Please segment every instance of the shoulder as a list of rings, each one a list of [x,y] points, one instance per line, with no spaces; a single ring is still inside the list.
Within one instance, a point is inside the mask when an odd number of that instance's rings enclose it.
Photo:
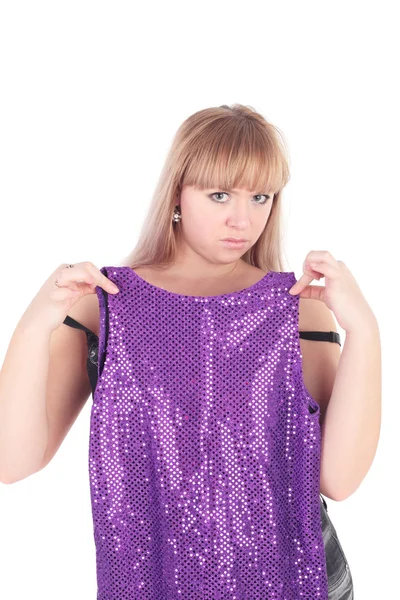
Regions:
[[[299,330],[332,331],[337,331],[336,323],[332,312],[323,301],[312,299],[303,298],[299,297]]]

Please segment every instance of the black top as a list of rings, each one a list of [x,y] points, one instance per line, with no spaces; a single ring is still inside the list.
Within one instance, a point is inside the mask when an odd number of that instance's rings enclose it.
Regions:
[[[98,375],[98,336],[93,332],[79,322],[67,315],[63,322],[67,325],[85,331],[87,338],[88,349],[87,364],[87,370],[93,394],[97,383]],[[339,333],[332,331],[327,332],[317,331],[300,331],[299,336],[300,338],[318,341],[324,341],[335,342],[341,345]]]

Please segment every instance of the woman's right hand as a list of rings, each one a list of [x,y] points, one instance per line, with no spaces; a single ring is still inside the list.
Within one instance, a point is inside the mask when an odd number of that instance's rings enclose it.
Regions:
[[[101,287],[108,293],[118,293],[118,289],[92,262],[75,263],[72,268],[63,263],[49,276],[29,305],[22,318],[31,324],[33,322],[42,328],[47,328],[50,332],[58,328],[62,323],[70,310],[82,296],[96,293],[95,286]],[[56,279],[59,287],[55,284]]]

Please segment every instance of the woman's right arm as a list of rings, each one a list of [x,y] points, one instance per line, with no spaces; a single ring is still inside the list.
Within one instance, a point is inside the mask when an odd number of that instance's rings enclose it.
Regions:
[[[87,345],[85,332],[64,325],[63,321],[67,313],[81,322],[91,322],[86,316],[97,301],[97,296],[94,288],[97,284],[110,293],[114,293],[109,280],[92,265],[89,269],[94,280],[88,285],[81,286],[82,295],[73,297],[73,290],[78,287],[71,279],[76,276],[70,272],[66,277],[71,278],[69,283],[65,282],[63,288],[50,291],[52,304],[46,305],[43,301],[49,286],[54,286],[54,274],[43,287],[19,321],[11,339],[0,373],[0,481],[4,483],[16,482],[42,469],[51,460],[80,412],[91,392],[87,371]],[[84,270],[79,270],[80,282],[85,276]],[[84,264],[87,272],[87,263],[80,263],[73,268]]]
[[[22,318],[18,324],[12,337],[0,373],[0,482],[11,483],[21,480],[43,468],[43,461],[49,441],[48,405],[57,406],[57,415],[51,414],[53,420],[60,423],[58,431],[64,438],[91,393],[85,366],[87,350],[84,332],[75,330],[62,324],[55,331],[47,332]]]

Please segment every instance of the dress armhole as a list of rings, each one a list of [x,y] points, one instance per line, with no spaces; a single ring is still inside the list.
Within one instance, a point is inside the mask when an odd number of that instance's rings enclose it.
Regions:
[[[310,393],[305,384],[303,372],[303,356],[301,350],[300,340],[303,336],[307,339],[321,339],[321,334],[327,332],[301,332],[299,329],[300,305],[300,297],[297,295],[293,295],[293,307],[294,315],[293,324],[294,344],[293,348],[294,354],[294,359],[296,375],[302,394],[307,404],[309,413],[314,419],[319,419],[321,408],[318,402]],[[306,335],[312,334],[310,338]],[[295,279],[294,272],[292,277]]]
[[[102,374],[105,360],[106,358],[106,353],[109,329],[109,317],[108,294],[100,285],[95,288],[99,303],[99,331],[98,354],[98,381]],[[106,267],[102,267],[99,271],[108,278]]]
[[[87,371],[93,395],[97,384],[98,374],[98,336],[91,330],[71,317],[67,315],[63,323],[74,328],[83,330],[86,334],[88,351],[86,365],[87,367]]]

